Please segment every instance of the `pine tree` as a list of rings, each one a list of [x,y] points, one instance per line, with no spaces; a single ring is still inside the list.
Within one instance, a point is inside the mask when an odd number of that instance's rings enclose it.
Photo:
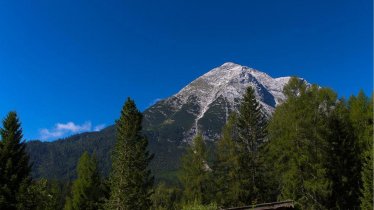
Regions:
[[[112,158],[112,170],[110,176],[110,184],[111,194],[106,206],[108,209],[127,210],[143,210],[151,208],[151,202],[150,197],[152,193],[153,179],[151,172],[148,168],[150,162],[153,157],[147,150],[148,142],[141,132],[142,128],[142,115],[138,110],[133,100],[132,101],[129,97],[122,109],[120,119],[116,122],[117,130],[117,139]]]
[[[0,131],[1,136],[0,149],[0,209],[5,209],[10,210],[20,208],[27,208],[24,198],[29,186],[31,182],[30,173],[31,167],[29,163],[29,157],[25,150],[25,144],[23,140],[21,125],[15,112],[10,112],[3,121],[3,127]]]
[[[260,155],[260,148],[264,143],[266,136],[267,116],[262,111],[262,107],[256,99],[254,90],[249,86],[241,103],[237,121],[238,136],[235,140],[238,146],[239,162],[239,170],[238,174],[241,181],[241,188],[239,193],[240,201],[246,204],[249,204],[253,202],[262,202],[264,199],[264,181],[265,183],[264,170]]]
[[[192,143],[187,149],[186,154],[182,158],[182,164],[179,178],[182,184],[183,188],[183,203],[192,203],[196,202],[200,204],[206,204],[210,203],[210,188],[211,184],[210,177],[210,170],[211,170],[207,164],[207,153],[203,138],[201,134],[197,134]]]
[[[219,206],[228,207],[244,205],[240,200],[239,194],[241,187],[241,181],[239,176],[239,172],[240,166],[239,161],[238,148],[236,142],[233,140],[238,137],[236,133],[237,131],[237,115],[234,111],[230,116],[225,126],[223,127],[221,137],[217,143],[215,154],[215,161],[213,169],[213,173],[215,178],[215,190],[216,194],[215,199]]]
[[[72,197],[67,199],[65,207],[66,210],[77,210],[82,209],[91,210],[100,209],[101,205],[103,193],[101,189],[101,179],[97,167],[97,163],[95,159],[91,157],[87,152],[84,152],[79,161],[77,166],[77,170],[78,178],[74,182],[72,188]]]

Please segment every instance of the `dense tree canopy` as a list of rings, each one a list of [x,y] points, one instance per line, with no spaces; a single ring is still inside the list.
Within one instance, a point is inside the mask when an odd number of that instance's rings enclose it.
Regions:
[[[338,208],[351,209],[358,208],[359,202],[361,159],[360,138],[354,130],[354,125],[350,119],[352,113],[344,99],[338,100],[336,95],[332,90],[314,85],[308,86],[296,78],[292,78],[285,89],[288,98],[286,102],[277,107],[269,126],[268,163],[273,162],[274,169],[279,185],[279,199],[294,199],[302,209],[329,209]]]
[[[97,164],[95,158],[91,157],[86,151],[81,157],[78,164],[77,168],[78,178],[74,182],[72,188],[72,193],[71,197],[68,197],[66,202],[65,209],[68,210],[77,210],[81,209],[92,210],[99,209],[101,206],[105,195],[100,175],[97,169]]]
[[[150,209],[163,210],[186,209],[216,209],[220,207],[233,207],[289,199],[294,200],[297,208],[304,209],[373,209],[373,97],[369,98],[361,91],[357,96],[350,97],[348,101],[338,98],[336,93],[330,89],[308,84],[303,80],[293,77],[283,89],[287,99],[277,107],[271,117],[264,114],[261,104],[257,101],[254,89],[249,87],[244,95],[237,112],[231,113],[214,148],[214,156],[209,155],[208,147],[201,134],[197,134],[192,142],[188,144],[178,174],[179,184],[160,184],[153,189],[153,177],[149,168],[149,164],[153,157],[148,150],[148,141],[142,133],[142,117],[133,100],[129,99],[125,102],[119,119],[116,123],[116,142],[112,155],[112,167],[107,185],[99,174],[96,160],[85,151],[77,164],[77,178],[71,186],[68,181],[62,185],[47,179],[31,180],[29,158],[25,151],[20,122],[15,112],[10,112],[3,121],[3,125],[0,131],[0,209],[62,209],[67,190],[72,192],[66,197],[65,209],[100,209],[137,210]]]
[[[374,198],[373,195],[373,165],[374,161],[373,138],[373,94],[370,100],[361,90],[357,96],[351,96],[348,102],[349,106],[349,116],[354,129],[354,133],[357,138],[358,146],[358,150],[360,155],[362,168],[361,171],[361,180],[362,184],[361,195],[361,209],[373,209]]]

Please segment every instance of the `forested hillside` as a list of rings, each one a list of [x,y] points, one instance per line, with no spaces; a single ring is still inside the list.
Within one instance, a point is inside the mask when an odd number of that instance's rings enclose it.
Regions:
[[[201,133],[197,133],[191,143],[186,145],[186,151],[181,154],[181,164],[176,172],[151,170],[158,164],[157,153],[150,152],[151,145],[142,127],[143,116],[136,107],[134,101],[129,98],[124,105],[115,127],[110,127],[102,132],[100,137],[91,142],[84,141],[82,137],[89,138],[94,132],[74,136],[70,139],[59,141],[61,149],[52,152],[75,152],[84,154],[75,162],[78,177],[73,176],[73,168],[69,169],[72,182],[58,180],[64,184],[57,184],[53,180],[57,177],[47,177],[50,179],[31,179],[31,162],[25,150],[25,144],[22,140],[22,130],[16,113],[12,112],[5,118],[1,131],[0,152],[1,163],[0,170],[6,172],[1,175],[0,205],[5,209],[173,209],[215,209],[222,207],[245,206],[284,200],[292,200],[296,208],[303,209],[373,209],[372,169],[373,157],[373,97],[369,98],[362,91],[356,96],[352,96],[348,99],[339,98],[333,90],[309,84],[298,78],[292,77],[283,90],[287,99],[276,108],[270,119],[256,97],[255,90],[251,87],[247,88],[236,111],[232,112],[217,141],[209,146],[206,139]],[[64,167],[63,159],[74,161],[61,153],[61,160],[49,163],[51,167]],[[114,146],[109,144],[103,149],[99,144],[107,138],[114,138]],[[70,150],[69,143],[80,143],[78,149]],[[166,173],[174,178],[165,183]],[[103,151],[113,154],[109,159]],[[163,178],[155,181],[155,175]],[[32,142],[36,147],[40,142]],[[39,152],[43,152],[43,147],[39,147]],[[48,167],[41,170],[49,171]]]

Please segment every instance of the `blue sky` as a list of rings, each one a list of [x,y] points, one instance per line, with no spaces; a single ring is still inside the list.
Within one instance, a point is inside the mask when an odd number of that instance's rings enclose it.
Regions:
[[[74,133],[98,129],[111,124],[118,118],[121,107],[127,96],[133,97],[142,111],[157,99],[168,97],[205,72],[227,61],[231,61],[264,71],[274,77],[292,75],[297,75],[315,83],[333,88],[342,96],[356,94],[362,87],[368,95],[373,89],[373,16],[372,0],[281,0],[251,0],[203,1],[199,0],[117,1],[88,0],[84,1],[69,0],[61,1],[40,0],[36,1],[0,1],[0,118],[4,117],[9,110],[16,110],[20,115],[26,139],[38,139],[51,140]]]

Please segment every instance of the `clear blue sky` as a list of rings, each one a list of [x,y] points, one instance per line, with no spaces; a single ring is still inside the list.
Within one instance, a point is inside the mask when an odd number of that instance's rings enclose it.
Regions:
[[[331,87],[342,96],[356,94],[362,87],[368,95],[373,89],[373,11],[372,0],[250,0],[204,1],[200,0],[116,1],[89,0],[85,1],[70,0],[59,1],[42,0],[38,1],[0,1],[0,118],[4,117],[8,111],[15,110],[20,114],[26,139],[42,138],[49,140],[76,132],[94,130],[96,126],[113,124],[127,96],[134,98],[142,111],[155,100],[172,95],[191,81],[209,70],[227,61],[231,61],[264,71],[274,77],[292,75],[298,75],[313,83]]]

